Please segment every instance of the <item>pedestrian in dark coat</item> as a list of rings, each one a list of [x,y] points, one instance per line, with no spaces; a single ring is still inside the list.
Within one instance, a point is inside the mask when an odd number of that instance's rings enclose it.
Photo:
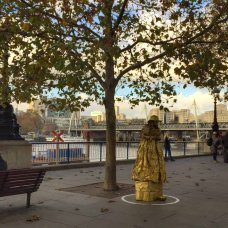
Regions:
[[[165,160],[168,160],[167,155],[168,154],[170,160],[173,161],[175,160],[172,158],[171,150],[171,146],[170,141],[167,135],[166,135],[164,139],[164,143],[165,153]]]
[[[222,143],[221,139],[220,138],[218,133],[217,132],[213,132],[212,138],[212,142],[211,151],[213,156],[213,160],[216,162],[218,162],[217,157],[218,153],[218,149],[219,147]]]

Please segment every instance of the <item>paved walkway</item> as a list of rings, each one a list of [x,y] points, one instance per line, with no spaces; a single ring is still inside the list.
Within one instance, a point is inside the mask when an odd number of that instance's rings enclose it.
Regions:
[[[164,187],[164,193],[168,196],[167,205],[133,204],[128,202],[134,202],[134,197],[130,196],[125,197],[126,202],[122,200],[120,195],[110,200],[110,199],[88,195],[84,193],[76,193],[60,191],[58,189],[94,183],[103,181],[104,175],[104,167],[93,167],[54,171],[48,171],[45,178],[38,192],[32,194],[31,201],[32,205],[29,209],[25,208],[26,200],[26,195],[22,195],[0,198],[0,228],[24,228],[28,227],[39,228],[144,228],[164,228],[168,227],[183,228],[228,228],[228,164],[223,163],[222,157],[219,157],[220,163],[214,163],[210,157],[196,157],[192,158],[176,159],[176,162],[166,162],[166,166],[168,181]],[[132,164],[117,165],[117,178],[119,183],[132,184],[131,176]],[[175,203],[177,197],[180,201]]]

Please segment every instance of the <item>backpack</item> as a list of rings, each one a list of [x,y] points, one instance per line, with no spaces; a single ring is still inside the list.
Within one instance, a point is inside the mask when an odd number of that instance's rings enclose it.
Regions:
[[[207,145],[210,146],[212,146],[213,141],[211,136],[207,141]]]

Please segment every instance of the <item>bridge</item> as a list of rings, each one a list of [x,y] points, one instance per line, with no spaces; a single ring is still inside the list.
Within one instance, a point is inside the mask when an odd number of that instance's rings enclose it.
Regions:
[[[163,131],[197,131],[195,130],[202,131],[210,131],[212,128],[212,123],[198,123],[198,125],[197,127],[195,123],[171,123],[167,124],[160,124],[160,129]],[[121,124],[117,123],[116,128],[117,131],[140,131],[143,127],[145,125],[141,124]],[[77,128],[71,128],[71,131],[106,131],[106,125],[88,125],[87,129],[82,126],[78,126]],[[228,122],[220,122],[219,125],[219,129],[222,131],[228,130]]]
[[[212,123],[199,123],[198,122],[197,127],[195,123],[173,123],[171,124],[160,124],[160,128],[162,132],[170,132],[171,136],[175,138],[182,138],[187,136],[188,135],[194,138],[208,138],[209,133],[212,129]],[[91,138],[95,141],[101,141],[106,139],[106,125],[100,125],[99,124],[95,125],[79,126],[76,128],[71,128],[71,133],[76,135],[80,135],[83,134],[85,138],[89,141]],[[139,132],[140,132],[144,125],[145,124],[139,124],[117,123],[116,126],[116,134],[125,141],[130,140],[133,138],[139,138]],[[224,131],[228,130],[228,122],[222,122],[224,123],[219,123],[220,131]]]

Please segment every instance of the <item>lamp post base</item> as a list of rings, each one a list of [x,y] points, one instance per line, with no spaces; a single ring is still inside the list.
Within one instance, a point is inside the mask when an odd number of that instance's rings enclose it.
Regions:
[[[217,122],[214,122],[212,125],[212,131],[214,132],[218,132],[219,130],[219,126]]]

